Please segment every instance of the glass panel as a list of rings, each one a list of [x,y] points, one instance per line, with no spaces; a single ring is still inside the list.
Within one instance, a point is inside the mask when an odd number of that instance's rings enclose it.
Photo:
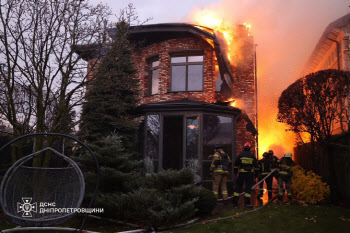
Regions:
[[[159,80],[159,69],[156,69],[152,71],[152,77],[151,86],[152,84],[151,89],[151,94],[158,94]]]
[[[159,160],[155,160],[153,161],[154,167],[154,171],[156,174],[159,170]]]
[[[232,118],[228,117],[213,115],[209,115],[205,114],[203,117],[203,125],[204,123],[203,132],[203,160],[209,159],[210,161],[209,155],[213,155],[213,148],[215,144],[220,144],[223,148],[223,149],[231,158],[232,154],[233,133],[233,129]]]
[[[188,62],[203,62],[203,55],[199,56],[189,56],[188,58]]]
[[[188,91],[198,91],[203,90],[203,65],[189,65],[188,68]]]
[[[186,159],[198,159],[198,143],[199,121],[199,117],[197,116],[193,116],[195,117],[190,117],[186,118]]]
[[[171,86],[171,91],[185,91],[186,89],[186,66],[172,66]]]
[[[227,155],[232,159],[232,154],[233,132],[233,123],[231,117],[227,117],[214,115],[210,115],[204,114],[203,117],[203,169],[204,179],[211,179],[207,175],[210,164],[211,158],[209,156],[214,154],[214,144],[220,144]],[[232,165],[230,171],[228,179],[232,179]]]
[[[221,90],[221,86],[223,82],[221,78],[220,74],[218,71],[217,75],[215,90],[216,92],[220,92]]]
[[[203,180],[212,180],[212,178],[209,173],[210,173],[210,172],[211,160],[209,161],[208,159],[207,161],[203,161]]]
[[[149,115],[147,118],[147,132],[146,151],[146,156],[150,157],[152,159],[158,159],[159,157],[159,137],[160,123],[160,119],[159,115]]]
[[[186,61],[186,57],[171,57],[171,63],[185,63]]]
[[[153,61],[152,64],[152,68],[160,66],[159,65],[159,60],[155,61]]]
[[[225,72],[224,77],[225,78],[227,85],[228,83],[228,86],[232,88],[233,86],[233,82],[232,84],[230,76],[226,73]]]

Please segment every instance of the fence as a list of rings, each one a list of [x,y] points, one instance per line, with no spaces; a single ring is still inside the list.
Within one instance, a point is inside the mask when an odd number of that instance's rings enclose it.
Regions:
[[[322,177],[330,186],[332,195],[332,201],[339,203],[343,202],[343,203],[350,207],[350,133],[348,132],[342,134],[333,136],[330,143],[326,145],[317,143],[314,144],[312,149],[311,142],[294,148],[295,159],[296,163],[300,165],[307,170],[311,170]]]

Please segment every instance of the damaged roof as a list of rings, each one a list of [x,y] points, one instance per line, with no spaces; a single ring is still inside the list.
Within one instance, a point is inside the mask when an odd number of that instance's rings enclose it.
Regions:
[[[136,46],[141,47],[147,46],[151,44],[171,39],[191,37],[195,36],[204,40],[213,47],[216,55],[219,67],[219,71],[223,81],[226,82],[224,78],[226,73],[234,84],[235,80],[229,63],[221,48],[219,40],[212,29],[206,27],[184,23],[164,23],[160,24],[153,24],[137,26],[131,26],[128,32],[130,41],[141,43],[136,43]],[[105,55],[105,48],[95,45],[83,45],[73,48],[77,54],[81,55],[86,60],[99,57],[96,55]],[[108,31],[109,36],[116,37],[117,32],[117,28],[110,28]]]
[[[228,74],[233,83],[236,83],[230,66],[228,61],[221,48],[219,40],[215,34],[214,30],[207,27],[185,23],[162,23],[160,24],[154,24],[135,26],[131,26],[128,33],[131,40],[142,40],[142,45],[145,46],[162,41],[176,38],[180,38],[191,37],[196,36],[206,41],[214,48],[219,66],[219,70],[221,77],[224,77],[224,74]],[[109,34],[111,37],[115,37],[117,32],[117,28],[113,28],[109,30]],[[209,39],[212,43],[208,42]]]

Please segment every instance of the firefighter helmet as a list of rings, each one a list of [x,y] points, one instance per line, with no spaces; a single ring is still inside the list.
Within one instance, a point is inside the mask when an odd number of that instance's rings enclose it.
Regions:
[[[291,158],[292,158],[292,153],[291,152],[287,152],[284,156],[284,157]]]
[[[269,152],[268,153],[272,155],[274,154],[273,150],[269,150]]]
[[[264,152],[263,155],[264,158],[268,157],[268,153],[266,152]]]
[[[244,145],[244,148],[249,148],[250,149],[251,148],[251,144],[248,142],[247,141]]]
[[[223,147],[219,144],[215,144],[214,147],[215,149],[219,149]]]

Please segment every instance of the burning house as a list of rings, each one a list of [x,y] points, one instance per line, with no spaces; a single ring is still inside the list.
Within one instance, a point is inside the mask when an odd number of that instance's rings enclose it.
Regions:
[[[246,26],[239,25],[232,40],[236,40],[240,56],[234,64],[229,59],[230,44],[220,32],[205,27],[181,23],[169,23],[137,26],[131,27],[129,33],[129,39],[134,45],[134,63],[140,83],[141,93],[139,107],[140,132],[142,145],[140,146],[142,154],[152,160],[156,171],[163,169],[181,169],[194,160],[198,161],[200,165],[199,173],[205,186],[211,187],[211,180],[209,170],[214,144],[221,144],[226,152],[234,158],[243,148],[244,141],[252,142],[253,150],[257,151],[257,117],[255,49],[253,41]],[[115,29],[111,29],[109,33],[112,37],[118,33]],[[93,56],[86,56],[86,60],[93,59]]]

